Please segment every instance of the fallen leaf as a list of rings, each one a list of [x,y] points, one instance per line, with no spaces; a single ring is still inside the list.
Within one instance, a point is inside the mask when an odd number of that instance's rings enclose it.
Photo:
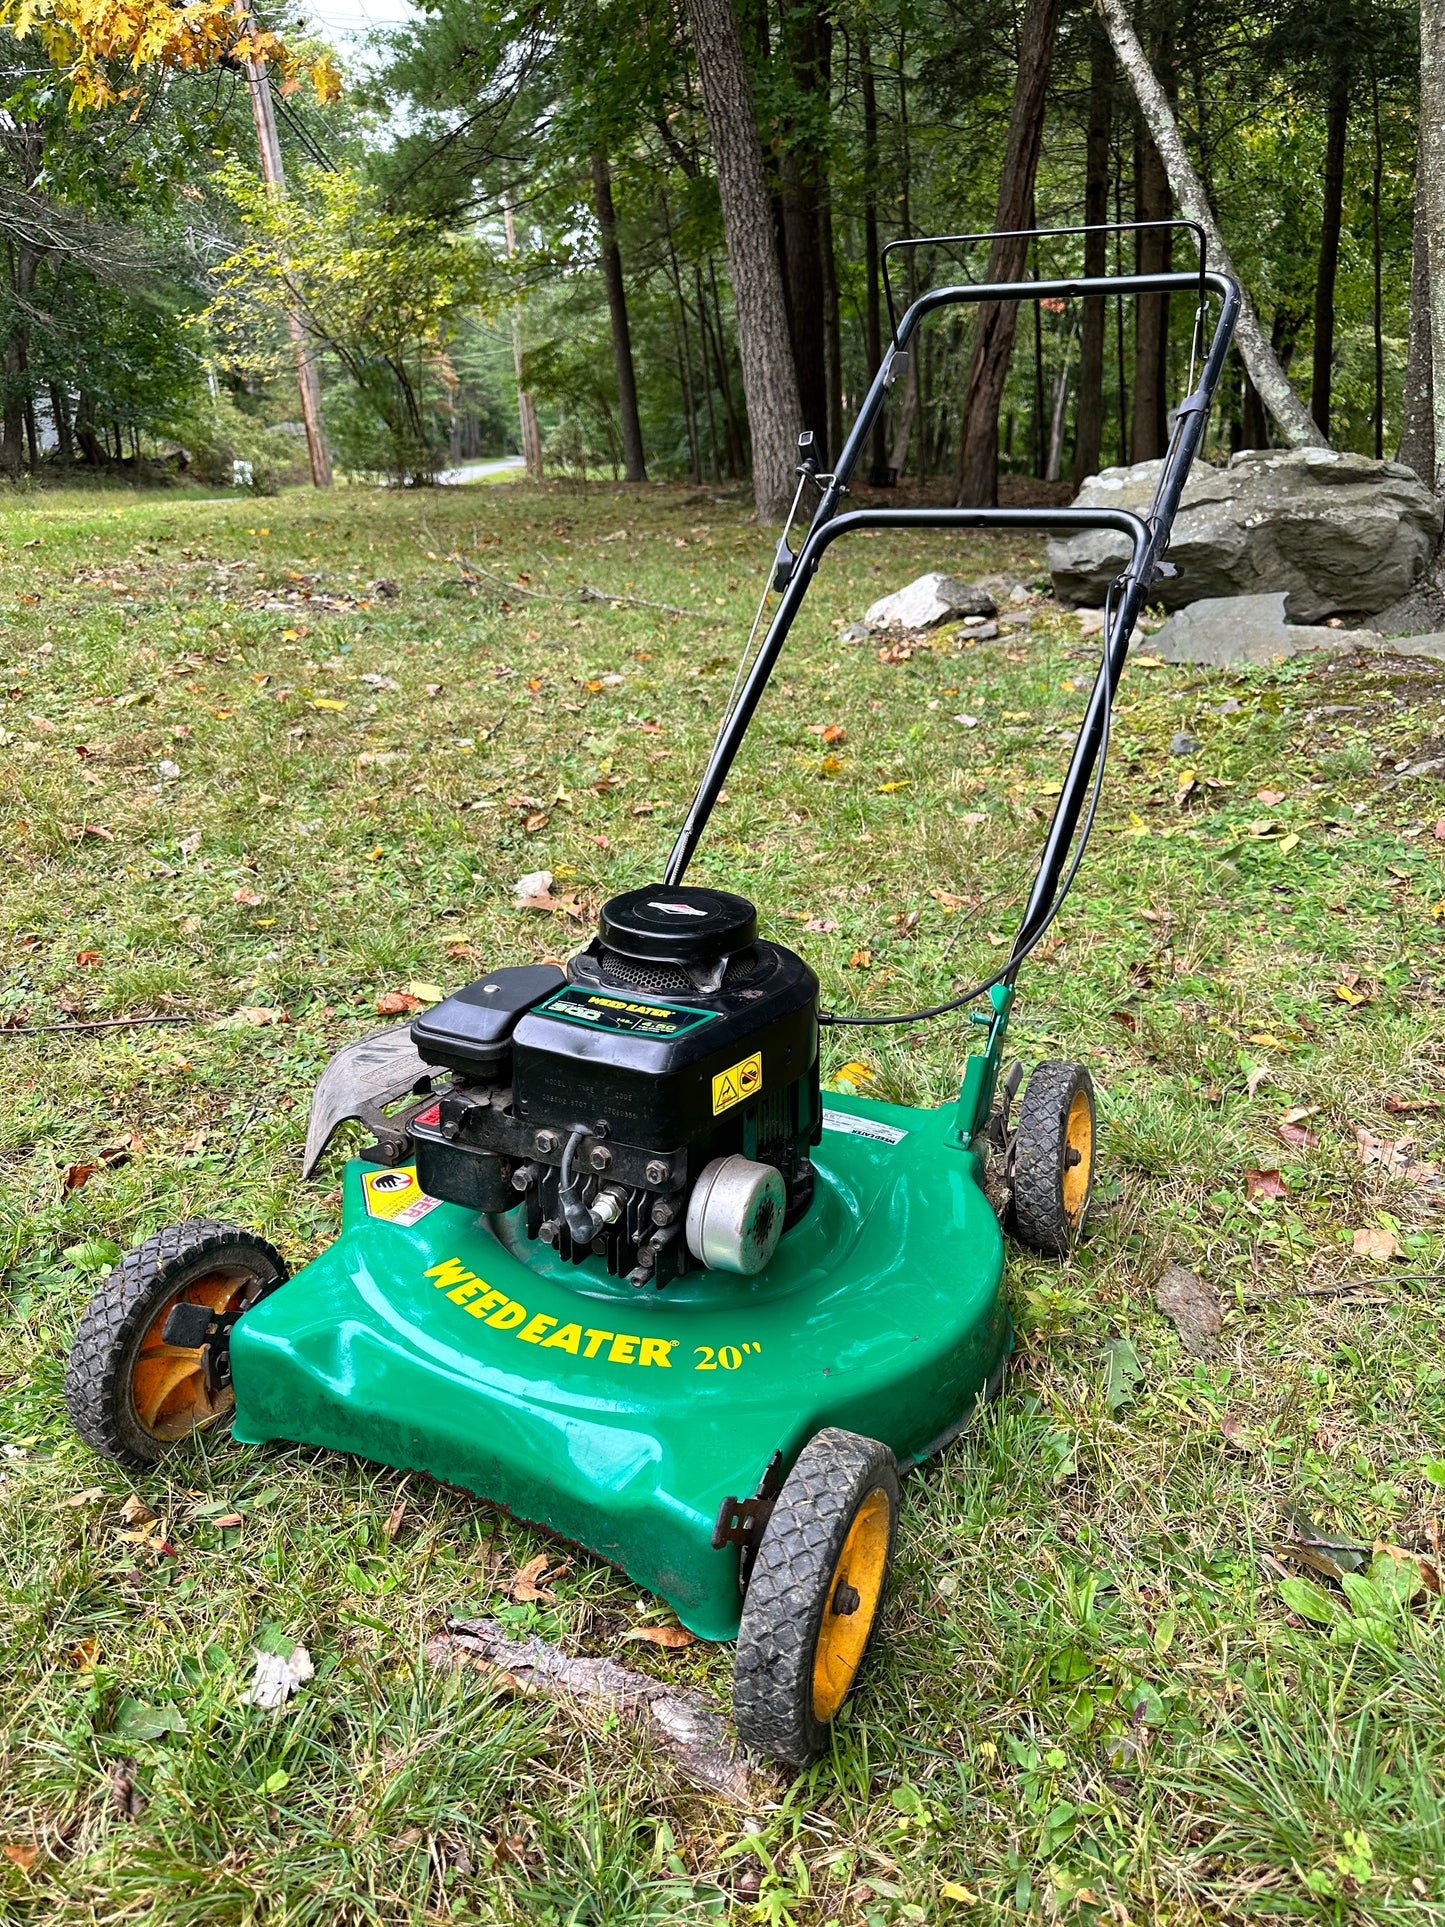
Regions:
[[[314,1665],[305,1646],[297,1642],[287,1655],[254,1648],[255,1668],[251,1685],[242,1697],[244,1701],[269,1710],[279,1709],[303,1684],[314,1676]]]
[[[344,700],[330,699],[313,699],[311,707],[318,710],[339,712],[345,710],[347,704]]]
[[[1288,1187],[1277,1169],[1250,1169],[1245,1172],[1246,1197],[1250,1199],[1261,1197],[1271,1199],[1283,1198],[1289,1195]]]
[[[123,1503],[119,1512],[120,1519],[129,1526],[137,1526],[146,1524],[154,1520],[157,1516],[150,1506],[136,1494],[131,1493]]]
[[[235,1014],[247,1026],[261,1028],[289,1021],[288,1014],[284,1009],[273,1007],[249,1006],[240,1006]]]
[[[1389,1096],[1384,1100],[1384,1109],[1389,1113],[1397,1115],[1409,1115],[1422,1112],[1438,1112],[1442,1107],[1440,1100],[1432,1098],[1405,1099]]]
[[[849,1061],[836,1074],[836,1079],[846,1079],[854,1083],[871,1081],[876,1074],[871,1067],[859,1061]]]
[[[1298,1124],[1284,1121],[1278,1127],[1278,1133],[1282,1141],[1291,1147],[1302,1150],[1311,1150],[1319,1145],[1319,1135]]]
[[[818,917],[809,917],[802,926],[805,932],[816,934],[831,934],[836,932],[840,927],[837,920]]]
[[[1261,1084],[1271,1080],[1271,1075],[1268,1065],[1259,1065],[1252,1068],[1246,1077],[1246,1092],[1248,1097],[1253,1098],[1256,1094]]]
[[[1378,1227],[1364,1227],[1354,1231],[1352,1239],[1352,1249],[1355,1255],[1384,1263],[1395,1257],[1404,1257],[1404,1252],[1394,1232]]]
[[[1137,1032],[1138,1024],[1138,1018],[1134,1013],[1123,1010],[1117,1010],[1111,1013],[1112,1021],[1116,1022],[1132,1034]]]
[[[441,987],[429,982],[418,980],[409,983],[407,988],[409,994],[418,998],[429,1004],[441,1003],[447,994]]]
[[[928,894],[947,912],[952,913],[961,909],[972,907],[972,901],[969,897],[960,896],[940,888],[932,888]]]
[[[871,949],[861,948],[853,951],[850,957],[848,967],[855,969],[871,969],[873,960]]]
[[[1251,1450],[1251,1438],[1243,1416],[1237,1413],[1231,1412],[1225,1414],[1220,1421],[1220,1431],[1229,1444],[1242,1451]]]
[[[839,724],[829,724],[821,731],[823,743],[831,745],[845,741],[847,733],[845,727]]]
[[[625,1640],[636,1640],[672,1650],[680,1650],[695,1643],[696,1635],[678,1625],[645,1625],[632,1628],[624,1637]]]
[[[116,1709],[113,1730],[118,1737],[131,1740],[154,1740],[173,1732],[183,1734],[189,1730],[181,1708],[169,1703],[152,1705],[127,1695],[121,1699]]]
[[[102,954],[96,950],[86,949],[77,952],[75,960],[77,966],[83,968],[94,968],[102,963]]]
[[[518,1603],[556,1603],[556,1595],[540,1583],[544,1576],[554,1579],[569,1569],[570,1561],[564,1560],[549,1572],[552,1556],[549,1552],[536,1556],[513,1576],[509,1588],[511,1598]]]
[[[1273,789],[1265,788],[1256,792],[1256,799],[1266,807],[1271,808],[1276,807],[1285,800],[1286,793]]]
[[[233,892],[232,901],[243,907],[258,907],[264,900],[263,895],[255,891],[248,885],[243,884]]]
[[[912,786],[912,779],[901,779],[888,782],[878,786],[878,794],[892,794]]]
[[[112,1808],[119,1819],[137,1819],[145,1806],[144,1796],[136,1785],[137,1762],[133,1759],[118,1759],[112,1762],[110,1773],[110,1795]]]
[[[105,1496],[103,1488],[91,1487],[68,1497],[61,1503],[67,1507],[76,1508],[89,1505],[102,1501]]]
[[[978,1896],[975,1892],[963,1884],[952,1881],[945,1881],[940,1885],[939,1892],[942,1898],[967,1904],[977,1904]],[[1075,1899],[1080,1898],[1076,1894]]]
[[[1211,1287],[1186,1267],[1172,1262],[1166,1269],[1155,1289],[1155,1305],[1173,1323],[1185,1349],[1196,1357],[1206,1359],[1214,1356],[1217,1350],[1215,1340],[1221,1328],[1221,1316],[1217,1296]]]
[[[127,1163],[134,1157],[142,1155],[145,1149],[145,1140],[139,1132],[129,1131],[118,1142],[100,1151],[100,1158],[107,1167],[116,1168]]]
[[[40,1850],[35,1844],[9,1843],[0,1848],[0,1852],[27,1876]]]
[[[83,1187],[103,1166],[93,1162],[77,1162],[67,1168],[62,1178],[62,1191],[67,1195]]]
[[[407,1495],[403,1492],[396,1500],[384,1527],[384,1535],[389,1542],[394,1539],[402,1524],[409,1503]]]
[[[205,1128],[201,1128],[182,1139],[176,1149],[179,1155],[197,1155],[202,1151],[206,1143],[208,1134]]]
[[[420,1011],[424,1006],[424,1000],[408,991],[394,990],[380,994],[376,1000],[376,1009],[379,1014],[393,1016],[408,1015]]]
[[[1281,1115],[1279,1122],[1282,1126],[1296,1124],[1307,1118],[1319,1114],[1320,1106],[1292,1106]]]
[[[842,771],[845,766],[843,759],[830,753],[824,757],[819,765],[820,771],[823,775],[830,778],[835,777]]]
[[[1343,982],[1333,985],[1334,996],[1352,1008],[1365,1004],[1372,1000],[1373,992],[1367,987],[1362,989],[1349,982]]]
[[[217,1529],[226,1530],[241,1528],[244,1524],[244,1516],[238,1512],[231,1512],[218,1517],[212,1522]]]

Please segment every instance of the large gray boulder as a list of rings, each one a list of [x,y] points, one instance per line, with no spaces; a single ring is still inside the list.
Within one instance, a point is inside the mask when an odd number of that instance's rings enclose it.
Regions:
[[[1331,615],[1372,615],[1406,594],[1433,550],[1441,531],[1441,511],[1413,471],[1399,464],[1318,448],[1299,450],[1239,452],[1224,470],[1195,462],[1174,527],[1167,557],[1178,573],[1163,578],[1150,590],[1150,600],[1175,610],[1201,599],[1284,592],[1291,623],[1316,623]],[[1125,537],[1099,530],[1049,544],[1049,562],[1056,595],[1073,604],[1099,605],[1130,554]],[[1147,514],[1162,465],[1145,462],[1091,476],[1078,495],[1074,506],[1121,508]]]
[[[991,617],[996,611],[995,599],[983,588],[940,572],[933,572],[916,579],[902,589],[875,602],[865,611],[864,622],[870,632],[896,628],[907,631],[923,631],[949,621],[970,617]]]

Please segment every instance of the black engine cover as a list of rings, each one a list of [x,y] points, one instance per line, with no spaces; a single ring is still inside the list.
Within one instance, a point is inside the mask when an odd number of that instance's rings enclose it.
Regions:
[[[660,1284],[692,1263],[682,1234],[688,1191],[708,1162],[735,1153],[777,1167],[786,1182],[789,1224],[805,1211],[813,1187],[809,1150],[821,1134],[816,976],[797,953],[756,938],[756,916],[747,900],[719,891],[657,890],[630,893],[604,907],[600,935],[560,973],[536,968],[497,971],[426,1014],[412,1029],[419,1053],[452,1072],[452,1082],[412,1124],[420,1183],[429,1193],[488,1212],[524,1202],[529,1236],[541,1236],[565,1257],[605,1256],[611,1271]],[[586,1245],[576,1247],[559,1208],[560,1165],[569,1137],[584,1203],[605,1187],[625,1198],[617,1218]]]

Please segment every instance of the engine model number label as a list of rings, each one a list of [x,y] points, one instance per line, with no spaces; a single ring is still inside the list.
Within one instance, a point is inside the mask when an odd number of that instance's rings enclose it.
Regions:
[[[666,1038],[680,1037],[717,1018],[720,1013],[584,990],[575,986],[566,986],[537,1008],[536,1014],[554,1017],[593,1029]]]

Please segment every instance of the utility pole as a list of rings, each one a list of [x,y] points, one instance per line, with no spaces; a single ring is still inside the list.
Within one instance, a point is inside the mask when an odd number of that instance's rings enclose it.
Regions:
[[[533,397],[523,388],[523,358],[519,312],[513,307],[511,327],[517,386],[522,451],[528,476],[535,480],[543,480],[543,463],[540,436]],[[508,255],[513,257],[516,252],[515,228],[509,194],[504,192],[502,200]]]
[[[311,354],[311,345],[305,324],[295,305],[289,305],[287,317],[308,448],[312,482],[318,488],[331,487],[333,480],[322,417],[319,375]],[[284,198],[285,188],[283,165],[268,77],[263,63],[248,58],[244,63],[253,114],[263,179],[273,198]]]

